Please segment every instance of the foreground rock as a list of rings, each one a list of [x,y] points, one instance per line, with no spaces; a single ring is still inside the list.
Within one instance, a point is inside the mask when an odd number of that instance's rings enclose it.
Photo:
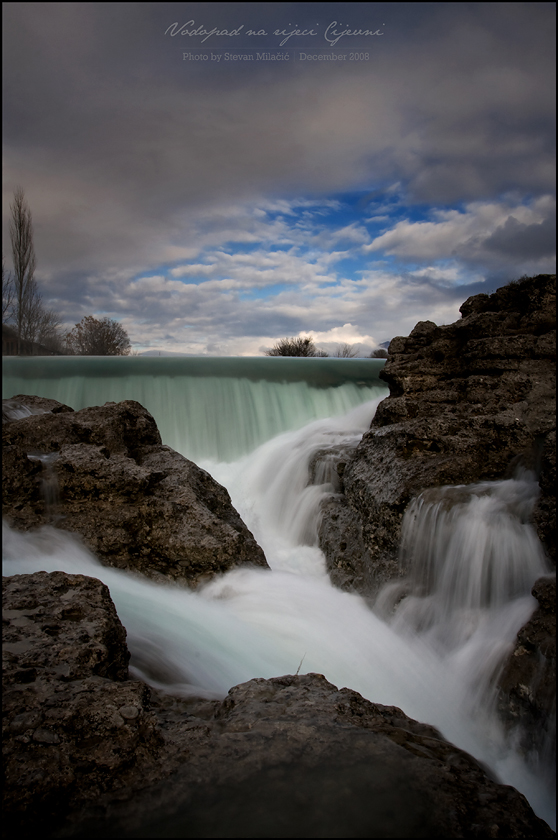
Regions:
[[[143,684],[125,679],[128,656],[122,629],[105,586],[96,579],[56,572],[4,578],[5,641],[4,748],[6,771],[4,821],[5,836],[39,836],[326,837],[551,837],[555,835],[514,788],[497,784],[473,758],[446,741],[434,727],[415,722],[397,708],[372,704],[350,689],[338,689],[318,674],[252,680],[232,689],[224,701],[179,700],[153,693]]]
[[[264,554],[232,505],[227,491],[204,470],[163,444],[153,417],[138,402],[126,401],[76,411],[53,401],[19,395],[8,402],[13,415],[14,403],[38,413],[3,423],[3,512],[12,526],[23,531],[48,523],[79,534],[104,565],[136,570],[150,577],[184,581],[193,586],[238,565],[249,564],[268,568]]]
[[[115,790],[149,776],[149,769],[157,766],[163,742],[156,719],[148,710],[149,689],[141,682],[127,680],[129,656],[125,634],[106,586],[98,580],[80,575],[38,572],[32,575],[18,575],[3,579],[3,689],[4,837],[32,836],[48,834],[65,813],[95,800],[107,790]]]
[[[397,561],[403,514],[412,498],[430,487],[508,478],[519,463],[540,472],[541,497],[533,520],[550,557],[555,556],[555,395],[556,323],[555,276],[541,275],[502,287],[493,294],[472,296],[461,306],[462,320],[441,328],[429,321],[418,323],[408,338],[396,337],[390,344],[388,360],[380,376],[388,382],[391,394],[379,406],[369,432],[363,438],[353,456],[343,459],[343,494],[324,503],[320,537],[333,583],[373,594],[384,582],[402,574]]]
[[[499,714],[509,728],[514,730],[523,750],[527,753],[532,750],[538,753],[540,765],[547,765],[551,773],[555,773],[556,719],[556,577],[550,577],[538,579],[531,592],[539,604],[530,620],[519,631],[513,651],[504,663],[498,679],[499,697]]]

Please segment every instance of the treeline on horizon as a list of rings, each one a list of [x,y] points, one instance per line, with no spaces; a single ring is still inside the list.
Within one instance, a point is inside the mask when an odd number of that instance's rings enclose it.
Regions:
[[[271,349],[264,351],[264,355],[271,357],[275,357],[279,356],[284,357],[288,356],[305,357],[330,357],[330,354],[317,348],[312,338],[293,337],[279,340]],[[371,353],[364,356],[359,356],[358,345],[353,345],[346,343],[339,345],[338,350],[331,355],[337,358],[387,358],[388,353],[386,349],[382,347],[376,349]]]

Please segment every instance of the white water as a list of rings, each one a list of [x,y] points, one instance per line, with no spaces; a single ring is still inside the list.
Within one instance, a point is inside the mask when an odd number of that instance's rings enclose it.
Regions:
[[[201,464],[229,489],[233,502],[264,549],[272,571],[241,569],[228,573],[195,593],[176,586],[156,585],[131,574],[104,567],[67,534],[47,528],[34,534],[19,534],[5,527],[5,574],[58,569],[92,575],[106,582],[127,631],[135,674],[172,692],[222,698],[231,686],[251,678],[313,672],[323,673],[335,685],[355,689],[374,702],[398,706],[413,718],[436,725],[448,739],[486,763],[501,780],[522,790],[538,814],[554,825],[552,800],[544,779],[536,775],[510,747],[492,713],[493,696],[488,678],[537,604],[529,592],[534,581],[547,571],[538,541],[527,519],[538,489],[531,477],[444,491],[416,502],[408,514],[401,562],[410,564],[412,592],[392,615],[394,586],[383,591],[375,613],[362,598],[331,587],[314,537],[320,497],[333,490],[332,485],[307,486],[307,464],[316,450],[345,441],[355,445],[370,423],[377,399],[337,418],[315,421],[304,428],[275,437],[233,463],[207,461]]]

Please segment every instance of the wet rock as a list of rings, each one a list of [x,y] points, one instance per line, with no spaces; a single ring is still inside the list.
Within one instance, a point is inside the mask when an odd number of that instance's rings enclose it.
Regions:
[[[223,702],[169,697],[127,677],[126,637],[104,583],[82,575],[41,572],[3,580],[4,634],[4,832],[6,837],[233,836],[251,837],[380,836],[390,837],[467,836],[552,837],[553,833],[532,812],[524,797],[512,788],[497,784],[477,761],[445,740],[436,729],[408,718],[400,709],[370,703],[353,690],[336,688],[319,674],[252,680],[231,689]]]
[[[101,581],[81,575],[42,572],[3,578],[3,742],[4,786],[3,828],[5,837],[46,835],[70,809],[79,808],[106,792],[148,777],[147,767],[156,767],[163,739],[149,708],[149,689],[143,683],[127,680],[129,654],[126,644],[126,633],[116,613],[107,587]]]
[[[319,538],[334,579],[338,568],[343,570],[344,586],[373,595],[384,582],[402,574],[397,562],[403,515],[411,499],[429,487],[472,483],[509,477],[520,464],[540,472],[541,495],[533,520],[549,556],[555,558],[555,275],[541,275],[508,285],[491,295],[470,297],[461,307],[462,320],[440,328],[432,322],[420,322],[407,338],[397,337],[390,344],[388,360],[380,376],[388,382],[391,394],[379,406],[369,432],[365,435],[343,472],[344,497],[331,498],[323,507]],[[350,535],[358,534],[349,565],[341,548],[344,529]]]
[[[538,579],[531,592],[538,602],[538,606],[531,618],[519,631],[513,651],[503,664],[498,681],[499,696],[498,705],[501,718],[509,728],[515,730],[524,752],[532,751],[555,773],[556,684],[556,580],[555,575]]]
[[[48,523],[80,535],[86,544],[105,565],[137,570],[147,576],[183,581],[193,586],[235,566],[249,564],[267,568],[264,554],[232,505],[227,491],[195,464],[161,443],[161,439],[153,417],[136,401],[124,401],[74,412],[46,413],[13,420],[3,425],[3,493],[4,515],[14,528],[26,530]],[[58,501],[55,509],[47,509],[44,497],[45,471],[37,455],[56,454],[50,465],[50,481],[55,480],[58,486]],[[16,400],[24,405],[26,397],[20,395]]]
[[[3,418],[3,422],[21,418],[35,414],[54,413],[72,413],[73,409],[53,399],[27,395],[18,395],[10,399],[2,399]]]
[[[533,814],[525,798],[514,789],[495,782],[475,759],[446,741],[435,728],[412,720],[397,708],[371,703],[350,689],[338,689],[319,674],[253,680],[232,688],[223,703],[212,704],[200,718],[189,720],[188,760],[160,785],[142,792],[141,797],[120,805],[105,806],[105,819],[86,815],[72,836],[290,837],[553,837],[553,831]]]

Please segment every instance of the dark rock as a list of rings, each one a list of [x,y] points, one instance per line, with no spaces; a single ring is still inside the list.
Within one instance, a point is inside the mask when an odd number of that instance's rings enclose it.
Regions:
[[[318,537],[334,579],[338,568],[343,568],[344,586],[373,594],[386,581],[402,573],[397,564],[403,514],[411,499],[429,487],[472,483],[509,477],[520,464],[540,471],[541,495],[533,521],[550,557],[555,557],[555,275],[541,275],[507,285],[493,294],[471,297],[461,306],[462,320],[441,328],[429,321],[418,323],[408,338],[398,337],[391,340],[388,360],[380,375],[390,386],[390,395],[379,406],[369,432],[365,435],[342,474],[345,500],[333,498],[325,504]],[[346,564],[340,547],[344,528],[362,535],[362,549],[355,543],[350,565]]]
[[[160,785],[142,792],[141,796],[120,806],[106,807],[106,819],[86,818],[71,836],[291,837],[554,837],[546,823],[534,816],[525,798],[513,788],[497,784],[474,758],[447,742],[435,728],[410,719],[397,708],[371,703],[352,690],[336,688],[319,674],[253,680],[232,688],[223,704],[213,704],[197,722],[190,720],[188,760]]]
[[[343,589],[353,589],[360,592],[374,591],[380,573],[378,567],[373,565],[364,540],[362,522],[348,502],[343,494],[327,497],[321,504],[319,532],[320,536],[320,546],[326,556],[328,574],[333,584]],[[386,580],[398,574],[398,568],[395,563],[393,568],[388,571]]]
[[[4,836],[45,836],[70,809],[80,808],[106,791],[116,789],[146,775],[147,766],[156,765],[163,739],[149,710],[149,688],[140,682],[127,681],[129,654],[126,645],[126,633],[116,613],[107,587],[101,581],[81,575],[40,572],[3,578],[3,728],[4,798],[3,821]]]
[[[128,679],[125,636],[106,587],[100,581],[80,575],[41,572],[4,579],[4,706],[3,739],[6,776],[4,787],[4,837],[97,836],[275,837],[350,836],[461,837],[465,836],[554,837],[548,826],[534,815],[524,797],[512,788],[496,783],[475,759],[446,741],[436,729],[408,718],[400,709],[371,703],[349,689],[338,690],[319,674],[253,680],[231,689],[224,702],[169,697]]]
[[[227,491],[206,472],[168,447],[163,445],[153,417],[137,402],[126,401],[72,412],[35,415],[5,423],[3,427],[3,494],[4,514],[12,526],[21,530],[35,528],[50,521],[59,528],[77,533],[104,564],[138,571],[148,576],[181,580],[193,586],[233,567],[247,563],[267,568],[264,554],[232,505]],[[52,497],[57,482],[58,502],[55,509],[48,509],[44,498],[45,482],[50,483]],[[43,467],[40,460],[30,460],[48,454],[54,457]],[[26,396],[17,399],[25,405]]]
[[[499,698],[498,705],[501,718],[510,729],[515,729],[522,748],[525,752],[534,751],[551,770],[555,771],[556,683],[556,576],[538,579],[531,592],[538,602],[538,606],[531,618],[519,631],[513,651],[504,663],[498,680]]]
[[[532,516],[540,538],[554,564],[556,559],[556,432],[552,431],[544,437],[540,453],[540,461],[536,464],[536,468],[539,473],[539,482],[541,493]]]

